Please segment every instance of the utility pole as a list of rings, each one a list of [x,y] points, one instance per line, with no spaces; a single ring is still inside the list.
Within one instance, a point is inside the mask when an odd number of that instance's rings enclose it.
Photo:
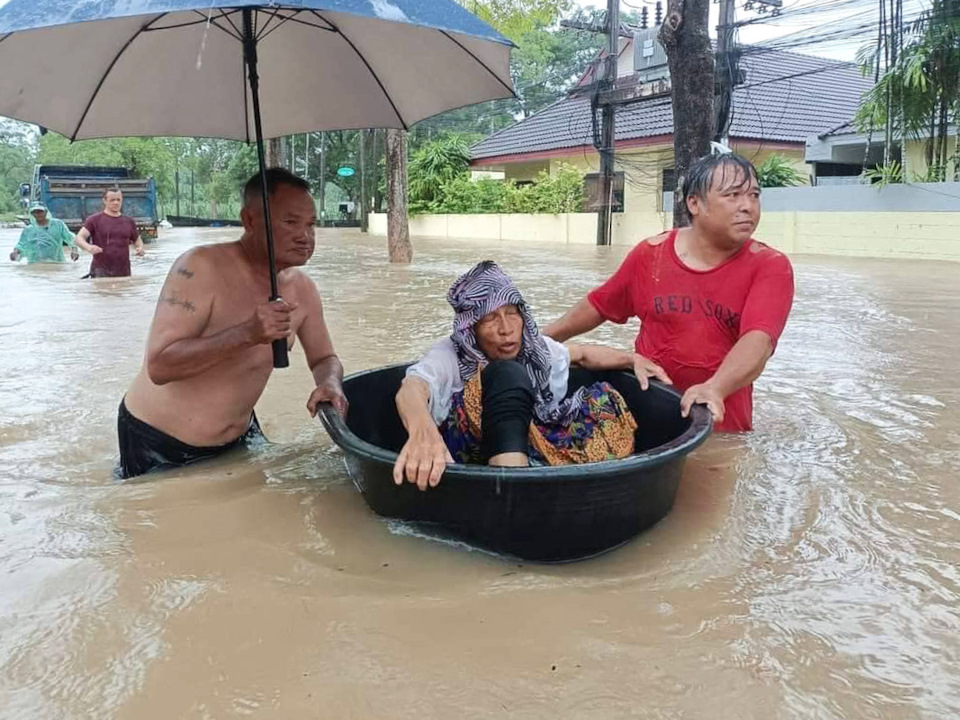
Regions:
[[[717,86],[715,140],[728,146],[733,86],[738,82],[739,68],[734,46],[735,0],[719,0],[720,7],[715,72]]]
[[[175,184],[176,200],[175,204],[176,210],[176,215],[180,217],[180,174],[178,168],[175,172]]]
[[[601,162],[600,175],[601,206],[598,215],[597,246],[611,245],[613,192],[615,168],[615,118],[616,104],[610,103],[602,106],[602,119],[600,157]],[[608,0],[606,26],[608,41],[608,51],[603,89],[612,88],[617,79],[620,29],[619,14],[619,0]]]
[[[595,130],[594,141],[601,163],[599,179],[601,204],[598,211],[597,246],[611,245],[615,168],[615,107],[637,101],[634,95],[638,87],[618,88],[617,75],[620,37],[632,38],[633,34],[621,28],[619,18],[619,0],[608,0],[605,22],[601,25],[574,20],[561,20],[561,27],[607,34],[607,53],[602,74],[598,82],[592,83],[589,89],[593,91],[591,99],[592,121],[596,123],[596,109],[601,109],[601,125],[598,138]],[[589,88],[581,88],[581,93]]]
[[[322,228],[325,224],[325,196],[326,174],[326,161],[325,138],[325,132],[321,131],[320,136],[320,172],[319,207],[320,224]]]
[[[717,27],[717,42],[715,58],[715,131],[714,140],[729,146],[729,133],[733,115],[733,88],[742,82],[739,64],[740,55],[735,34],[738,27],[744,24],[736,22],[736,0],[719,0],[719,23]],[[763,14],[769,13],[771,17],[779,17],[782,10],[782,0],[747,0],[743,9]]]

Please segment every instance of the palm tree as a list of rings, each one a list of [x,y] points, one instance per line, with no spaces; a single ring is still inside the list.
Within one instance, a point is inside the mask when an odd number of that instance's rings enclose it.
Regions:
[[[877,83],[864,97],[856,119],[860,129],[872,131],[883,127],[894,128],[901,137],[926,138],[925,156],[929,180],[945,180],[949,153],[948,136],[951,118],[955,126],[960,118],[960,0],[933,0],[930,8],[904,29],[902,50],[889,52],[880,46],[884,43],[897,42],[897,38],[883,37],[880,42],[861,51],[858,60],[865,75],[877,73]],[[880,74],[880,54],[894,58]],[[954,158],[954,177],[960,172],[955,151]],[[888,146],[893,133],[888,130]]]

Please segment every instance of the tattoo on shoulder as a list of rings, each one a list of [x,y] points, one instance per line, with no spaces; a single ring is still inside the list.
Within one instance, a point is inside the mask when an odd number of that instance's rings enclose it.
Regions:
[[[160,302],[168,304],[174,307],[179,307],[188,312],[193,313],[196,311],[196,306],[188,300],[180,299],[175,293],[168,296],[161,296]]]
[[[177,270],[178,274],[183,276],[188,279],[191,279],[195,273],[184,267],[182,267]]]

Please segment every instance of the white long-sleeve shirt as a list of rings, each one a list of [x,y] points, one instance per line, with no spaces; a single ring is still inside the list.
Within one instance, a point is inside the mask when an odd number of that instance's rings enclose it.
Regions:
[[[455,345],[450,338],[444,338],[433,345],[419,361],[407,369],[406,375],[419,378],[427,384],[429,389],[428,407],[435,422],[438,426],[446,420],[450,412],[454,394],[463,390]],[[549,383],[554,398],[548,409],[553,409],[566,397],[570,363],[570,354],[565,346],[546,336],[543,336],[549,352],[551,368]]]

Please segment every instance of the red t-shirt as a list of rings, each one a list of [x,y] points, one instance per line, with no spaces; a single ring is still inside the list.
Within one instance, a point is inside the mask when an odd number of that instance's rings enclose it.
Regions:
[[[606,320],[622,324],[632,316],[641,319],[641,327],[635,343],[635,350],[663,367],[678,389],[683,390],[709,379],[741,336],[750,331],[759,330],[769,335],[775,347],[791,308],[794,291],[793,272],[789,260],[781,253],[760,242],[751,239],[734,255],[717,267],[704,271],[693,270],[684,265],[675,252],[676,229],[638,244],[627,256],[615,274],[605,283],[588,294],[589,301]],[[725,419],[714,428],[722,433],[752,430],[752,385],[740,389],[725,399]]]
[[[114,277],[129,276],[131,272],[129,252],[129,245],[135,242],[140,235],[134,220],[123,215],[114,217],[101,212],[87,218],[83,226],[90,234],[89,242],[102,248],[102,252],[93,257],[90,269],[90,277]]]

